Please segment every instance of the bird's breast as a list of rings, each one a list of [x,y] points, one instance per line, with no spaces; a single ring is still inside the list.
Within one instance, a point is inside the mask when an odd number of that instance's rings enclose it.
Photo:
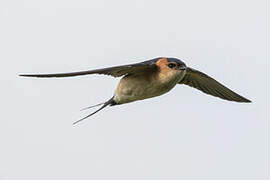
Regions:
[[[122,104],[153,97],[161,95],[169,91],[183,78],[185,72],[181,72],[183,73],[180,73],[169,76],[164,75],[155,73],[151,73],[136,75],[128,75],[122,78],[119,83],[115,92],[114,96],[114,100],[115,100],[117,104]]]

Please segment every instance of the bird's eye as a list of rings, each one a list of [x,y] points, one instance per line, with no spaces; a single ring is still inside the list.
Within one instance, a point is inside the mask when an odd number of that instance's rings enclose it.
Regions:
[[[177,65],[173,63],[169,63],[171,64],[168,64],[169,69],[170,68],[173,68]]]

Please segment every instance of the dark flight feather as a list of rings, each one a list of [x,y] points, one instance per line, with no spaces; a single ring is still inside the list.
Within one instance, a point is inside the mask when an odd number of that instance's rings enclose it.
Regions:
[[[178,83],[181,84],[185,84],[192,87],[204,92],[204,93],[221,98],[226,100],[240,102],[247,102],[245,103],[251,102],[251,101],[236,93],[226,87],[214,79],[207,75],[201,72],[191,68],[187,68],[185,77]]]
[[[115,77],[120,77],[129,74],[134,74],[144,72],[148,70],[154,70],[156,67],[155,62],[156,64],[157,59],[153,59],[153,60],[146,61],[139,63],[132,64],[119,66],[112,67],[99,69],[84,71],[75,72],[65,73],[45,74],[22,74],[19,76],[30,77],[44,78],[59,77],[68,77],[85,75],[94,74],[100,74],[109,75]]]

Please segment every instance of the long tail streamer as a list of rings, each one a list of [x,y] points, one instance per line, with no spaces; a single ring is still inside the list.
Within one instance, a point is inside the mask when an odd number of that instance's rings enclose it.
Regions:
[[[95,114],[104,108],[109,105],[115,105],[115,101],[113,99],[112,97],[111,99],[104,103],[101,103],[93,106],[87,107],[81,110],[84,110],[95,107],[102,105],[104,105],[97,110],[83,118],[78,120],[79,121],[74,122],[73,125],[74,125],[82,121]]]

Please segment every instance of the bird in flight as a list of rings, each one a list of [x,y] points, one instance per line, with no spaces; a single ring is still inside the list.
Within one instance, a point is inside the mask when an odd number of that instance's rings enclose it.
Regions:
[[[246,103],[252,102],[251,101],[234,92],[209,76],[199,71],[189,67],[182,61],[176,58],[169,58],[161,57],[142,62],[125,65],[99,69],[84,71],[66,73],[46,74],[21,74],[20,76],[28,77],[47,78],[56,77],[54,78],[77,76],[93,74],[100,74],[109,75],[115,77],[122,77],[116,89],[112,98],[107,101],[87,108],[101,106],[99,109],[85,117],[73,123],[73,125],[93,115],[108,106],[113,106],[123,104],[154,97],[159,96],[166,93],[178,84],[184,84],[197,89],[207,94],[218,97],[225,100]]]

